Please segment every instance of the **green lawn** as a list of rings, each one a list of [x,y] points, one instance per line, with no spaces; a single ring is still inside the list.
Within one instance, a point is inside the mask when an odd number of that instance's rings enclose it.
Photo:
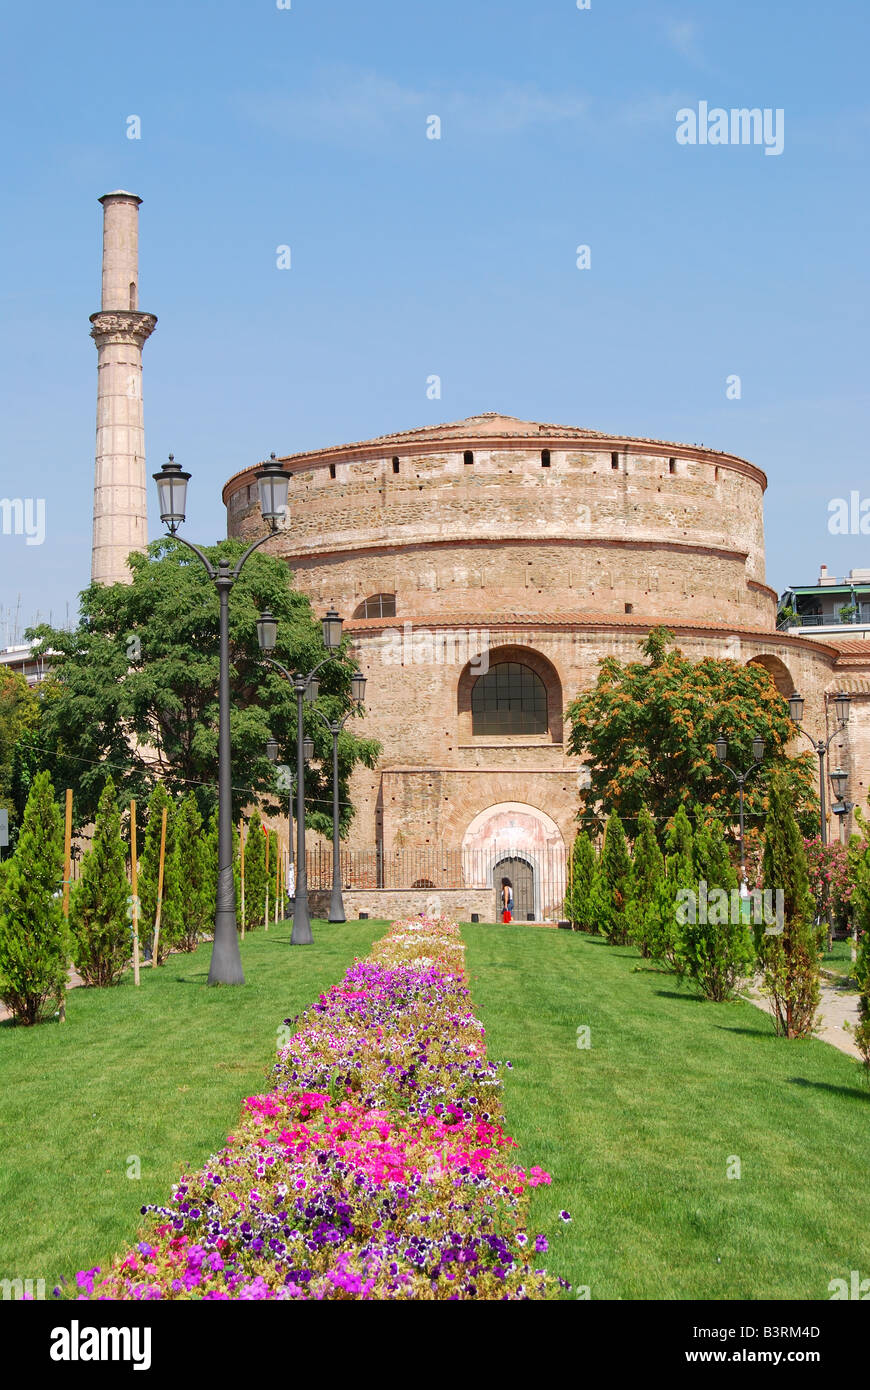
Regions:
[[[866,1170],[870,1145],[870,1094],[856,1062],[822,1041],[791,1042],[775,1037],[768,1016],[750,1004],[712,1005],[678,990],[672,977],[643,967],[635,951],[578,934],[526,926],[463,927],[475,1011],[487,1028],[488,1056],[512,1060],[506,1095],[509,1131],[520,1142],[519,1161],[528,1167],[537,1162],[553,1175],[553,1187],[537,1189],[533,1204],[534,1227],[550,1237],[547,1267],[602,1299],[829,1299],[828,1282],[855,1269],[870,1278],[870,1188]],[[591,1027],[591,1048],[577,1049],[577,1028]],[[742,1177],[726,1177],[731,1156],[740,1158]],[[557,1218],[563,1207],[574,1217],[568,1226]]]
[[[68,994],[66,1024],[51,1022],[28,1029],[0,1023],[0,1278],[45,1278],[49,1292],[62,1273],[70,1282],[78,1268],[104,1265],[138,1231],[141,1204],[165,1201],[182,1166],[196,1168],[222,1144],[236,1122],[244,1096],[265,1088],[281,1022],[303,1010],[384,932],[386,924],[369,921],[338,925],[314,922],[314,946],[289,948],[290,922],[248,936],[241,946],[247,983],[244,987],[207,988],[210,943],[191,955],[175,955],[159,970],[144,969],[138,991],[129,977],[115,989],[75,989]],[[142,1166],[139,1180],[126,1176],[134,1155]]]
[[[853,963],[852,958],[852,943],[851,939],[833,941],[830,950],[825,949],[822,958],[822,969],[847,979],[852,976]]]

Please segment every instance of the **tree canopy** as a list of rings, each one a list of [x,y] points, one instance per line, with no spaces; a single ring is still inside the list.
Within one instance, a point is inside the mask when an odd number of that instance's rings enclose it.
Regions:
[[[633,834],[642,805],[647,805],[661,835],[680,805],[710,806],[725,826],[736,823],[738,798],[736,782],[716,758],[715,741],[721,731],[728,741],[728,763],[743,771],[753,762],[752,739],[760,735],[765,741],[764,765],[745,784],[746,829],[757,836],[762,825],[770,776],[777,769],[784,775],[801,828],[809,835],[817,822],[816,765],[811,752],[791,759],[786,750],[795,733],[787,703],[764,668],[715,657],[692,663],[673,643],[673,633],[662,627],[653,629],[640,647],[646,660],[624,663],[612,656],[602,660],[596,687],[580,695],[568,708],[571,750],[587,762],[590,783],[581,793],[581,821],[597,829],[615,809]]]
[[[219,644],[218,595],[199,559],[178,542],[166,537],[150,544],[147,554],[129,556],[132,583],[90,586],[82,595],[79,624],[70,632],[41,626],[27,634],[38,641],[37,651],[53,651],[51,675],[44,685],[38,727],[18,741],[19,786],[24,797],[36,769],[49,768],[57,786],[74,788],[74,821],[79,826],[93,819],[107,771],[112,776],[122,800],[135,796],[144,802],[159,778],[174,798],[193,790],[203,816],[208,818],[217,801]],[[249,558],[230,595],[231,729],[234,816],[258,796],[272,812],[285,804],[276,799],[275,770],[264,753],[269,734],[279,741],[279,761],[295,762],[296,698],[291,684],[260,656],[255,621],[267,606],[279,622],[275,657],[290,671],[313,669],[325,656],[320,622],[314,617],[307,597],[292,588],[286,562],[258,551]],[[327,834],[331,828],[331,736],[311,710],[306,708],[305,731],[315,742],[315,758],[306,766],[305,783],[308,825]],[[350,707],[350,680],[354,668],[346,641],[322,668],[320,706],[329,718],[341,717]],[[375,765],[380,746],[373,740],[356,737],[348,727],[339,740],[339,768],[343,831],[349,826],[348,779],[355,764]],[[239,558],[244,546],[230,539],[205,549],[210,561]]]

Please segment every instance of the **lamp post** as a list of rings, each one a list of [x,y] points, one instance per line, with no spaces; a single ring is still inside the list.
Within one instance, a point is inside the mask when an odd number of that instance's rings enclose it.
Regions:
[[[307,757],[313,756],[313,743],[304,735],[304,702],[316,700],[319,690],[318,671],[332,658],[332,654],[340,647],[342,635],[342,618],[331,608],[322,622],[323,641],[328,655],[309,673],[292,673],[272,656],[277,640],[277,621],[268,610],[261,613],[257,623],[258,643],[265,659],[294,686],[297,702],[297,764],[296,779],[297,811],[296,888],[291,944],[311,944],[313,940],[308,903],[305,839],[304,782],[304,764]]]
[[[286,512],[289,478],[273,455],[257,475],[261,512],[270,530],[251,544],[233,567],[229,559],[220,559],[215,566],[199,548],[177,532],[185,519],[187,485],[191,475],[181,469],[170,453],[168,463],[153,476],[157,484],[161,519],[170,534],[199,557],[219,596],[219,750],[218,869],[214,938],[208,984],[244,984],[244,979],[238,942],[232,862],[232,788],[230,722],[229,633],[228,608],[229,594],[249,556],[273,535]]]
[[[805,701],[797,692],[793,692],[788,701],[791,718],[801,734],[811,742],[817,754],[819,761],[820,829],[822,845],[827,845],[826,797],[825,790],[825,758],[830,744],[834,737],[844,729],[848,721],[850,705],[850,696],[843,691],[836,695],[833,702],[835,717],[837,722],[835,728],[826,740],[815,740],[802,726]]]
[[[834,815],[838,816],[840,828],[839,836],[841,844],[846,844],[846,818],[856,805],[847,799],[847,791],[848,773],[842,769],[837,769],[829,773],[832,785],[837,801],[831,808]]]
[[[739,845],[741,876],[741,886],[746,884],[746,876],[744,842],[744,788],[748,778],[754,770],[762,764],[765,750],[764,740],[756,735],[752,742],[753,763],[743,771],[736,769],[727,762],[728,743],[721,732],[715,743],[716,756],[721,765],[728,770],[738,785],[739,793]]]
[[[351,714],[356,712],[364,697],[367,678],[358,670],[351,678],[351,690],[354,707],[342,719],[330,720],[318,709],[313,710],[332,734],[332,773],[333,795],[332,830],[332,887],[328,922],[340,923],[346,921],[343,901],[340,856],[340,824],[338,758],[338,742],[339,736]]]

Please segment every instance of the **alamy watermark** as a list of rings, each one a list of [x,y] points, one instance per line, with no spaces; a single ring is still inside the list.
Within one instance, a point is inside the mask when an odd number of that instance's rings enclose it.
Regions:
[[[457,629],[431,630],[406,621],[401,632],[398,628],[384,629],[381,640],[381,658],[384,665],[468,665],[475,674],[485,674],[489,669],[490,634],[488,630]]]
[[[716,888],[709,890],[706,882],[701,879],[697,891],[691,887],[677,890],[676,918],[680,925],[738,925],[742,922],[765,926],[765,935],[782,935],[784,930],[784,893],[782,889],[770,890],[754,889],[743,895],[739,889],[727,890]]]
[[[45,538],[45,499],[37,498],[16,499],[4,498],[0,500],[0,530],[4,536],[12,535],[25,536],[27,545],[42,545]]]
[[[852,489],[848,498],[835,498],[830,500],[828,504],[829,515],[827,529],[831,535],[870,535],[870,496],[862,499],[858,489]]]
[[[46,1282],[44,1278],[38,1279],[7,1278],[0,1280],[0,1298],[5,1301],[44,1300],[46,1296]]]
[[[676,114],[676,142],[683,145],[763,145],[765,156],[779,156],[784,150],[784,108],[734,108],[729,111],[720,107],[710,108],[707,101],[699,101],[697,112],[692,108],[681,108]]]

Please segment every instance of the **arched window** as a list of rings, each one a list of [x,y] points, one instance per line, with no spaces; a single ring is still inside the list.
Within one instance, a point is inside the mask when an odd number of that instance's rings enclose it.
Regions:
[[[356,609],[353,616],[357,618],[371,618],[396,617],[396,594],[380,593],[366,598]]]
[[[542,680],[530,667],[514,662],[502,662],[495,665],[475,682],[471,693],[472,729],[473,735],[545,735],[548,728],[547,691]]]
[[[129,311],[135,311],[137,307],[137,291],[135,282],[130,282],[129,289]]]

